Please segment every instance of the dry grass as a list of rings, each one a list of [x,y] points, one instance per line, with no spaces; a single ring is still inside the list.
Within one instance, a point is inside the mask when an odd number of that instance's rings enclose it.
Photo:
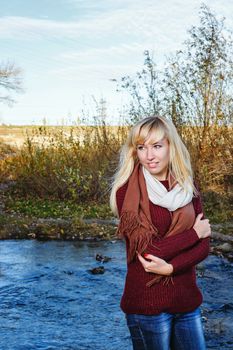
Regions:
[[[100,133],[104,131],[103,130],[101,132],[101,126],[79,126],[75,127],[69,126],[15,126],[6,126],[0,125],[0,142],[11,147],[21,148],[27,141],[28,137],[33,140],[33,143],[40,145],[50,145],[51,138],[62,132],[64,137],[69,138],[72,130],[75,130],[76,135],[73,135],[74,140],[79,140],[79,142],[83,142],[86,134],[95,135],[97,127]],[[102,127],[109,136],[116,136],[119,131],[119,126],[105,126]],[[45,130],[47,135],[45,135],[44,131],[40,134],[38,134],[38,130]]]
[[[20,196],[72,200],[78,203],[92,202],[107,203],[109,195],[108,191],[111,177],[115,171],[118,160],[119,150],[127,134],[127,127],[94,126],[60,127],[41,126],[37,127],[1,127],[0,128],[0,149],[1,153],[0,162],[0,182],[15,180],[14,193]],[[232,129],[215,127],[208,130],[207,136],[200,141],[201,129],[186,127],[181,130],[182,136],[190,152],[197,179],[203,193],[212,200],[208,203],[211,211],[213,201],[217,212],[224,211],[225,206],[230,208],[232,204],[233,193],[232,186],[233,155],[232,148],[233,140]]]

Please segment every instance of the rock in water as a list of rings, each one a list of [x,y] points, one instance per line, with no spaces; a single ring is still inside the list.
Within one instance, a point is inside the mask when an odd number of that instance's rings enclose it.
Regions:
[[[103,274],[105,272],[105,268],[102,266],[94,268],[88,271],[91,273],[94,274]]]
[[[233,251],[232,245],[229,243],[226,242],[222,244],[217,246],[216,249],[222,251],[224,253],[229,253]]]
[[[102,256],[101,254],[96,254],[96,260],[101,262],[105,263],[111,260],[111,258],[106,256]]]

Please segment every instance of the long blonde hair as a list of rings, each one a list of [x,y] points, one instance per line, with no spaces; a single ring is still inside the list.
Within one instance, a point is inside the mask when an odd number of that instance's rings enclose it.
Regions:
[[[182,141],[173,123],[169,120],[162,116],[153,116],[145,118],[137,123],[131,128],[126,141],[121,150],[118,168],[113,179],[112,188],[110,196],[110,206],[114,214],[118,215],[116,200],[116,192],[122,185],[126,183],[134,169],[134,165],[137,160],[137,145],[144,144],[149,135],[154,134],[156,141],[158,141],[165,137],[168,141],[169,145],[169,172],[178,183],[185,189],[187,185],[191,185],[193,189],[194,194],[198,194],[193,182],[193,175],[189,153],[186,147]]]

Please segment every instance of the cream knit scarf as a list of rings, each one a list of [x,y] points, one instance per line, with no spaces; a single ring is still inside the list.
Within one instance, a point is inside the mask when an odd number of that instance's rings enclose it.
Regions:
[[[153,203],[162,207],[166,208],[172,212],[179,208],[183,207],[192,201],[193,194],[193,190],[191,186],[187,184],[187,190],[184,190],[178,183],[169,191],[164,187],[162,183],[153,176],[150,173],[145,167],[142,167],[149,199]]]

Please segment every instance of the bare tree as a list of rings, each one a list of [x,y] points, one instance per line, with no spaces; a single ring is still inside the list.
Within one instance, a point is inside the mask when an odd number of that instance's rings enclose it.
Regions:
[[[15,101],[11,94],[16,92],[17,93],[22,92],[22,72],[20,68],[16,67],[14,63],[6,62],[8,63],[4,63],[0,64],[0,102],[4,103],[11,104]]]

